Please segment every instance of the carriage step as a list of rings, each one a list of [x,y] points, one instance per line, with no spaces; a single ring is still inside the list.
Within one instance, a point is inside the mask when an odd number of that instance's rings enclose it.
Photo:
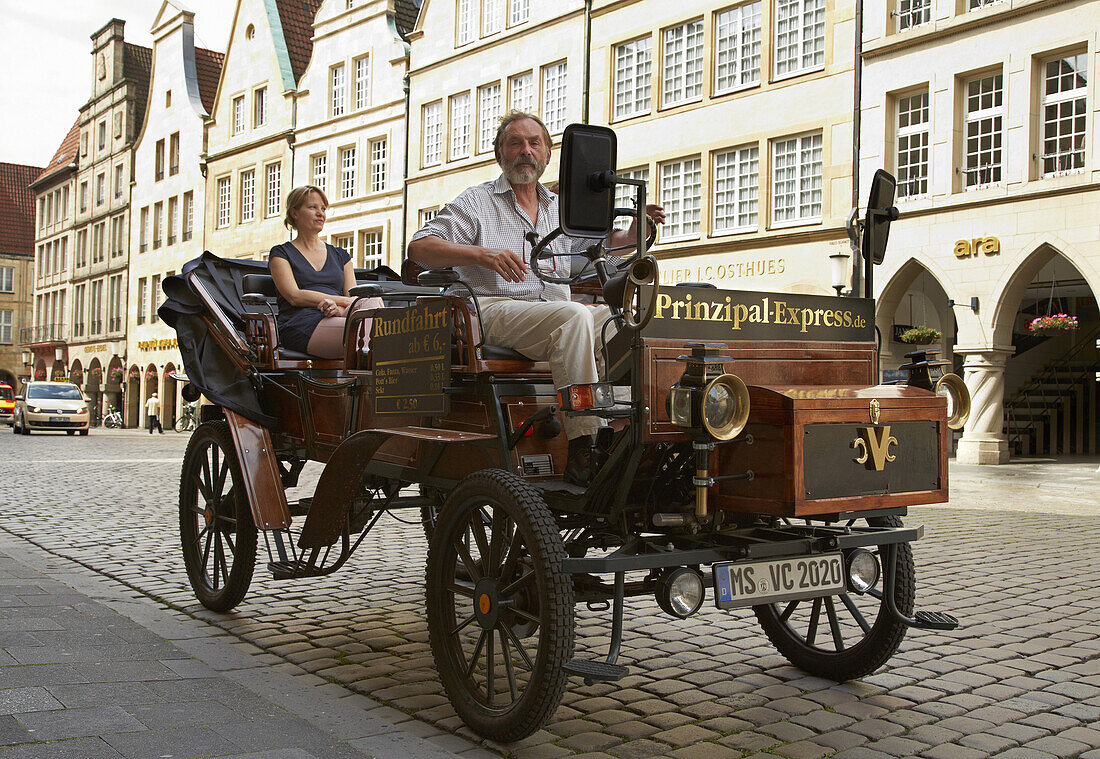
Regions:
[[[275,580],[281,580],[308,577],[322,576],[327,573],[315,566],[300,561],[282,561],[278,562],[268,562],[268,568]]]
[[[312,497],[304,497],[295,503],[288,503],[288,506],[291,516],[303,516],[307,515],[312,501]]]
[[[597,682],[610,682],[619,680],[629,675],[629,669],[625,666],[596,661],[575,659],[566,663],[563,668],[568,675],[583,677],[586,685],[591,685]]]
[[[953,630],[959,626],[958,620],[954,617],[946,613],[930,611],[917,611],[914,615],[914,619],[917,623],[916,627],[920,629]]]

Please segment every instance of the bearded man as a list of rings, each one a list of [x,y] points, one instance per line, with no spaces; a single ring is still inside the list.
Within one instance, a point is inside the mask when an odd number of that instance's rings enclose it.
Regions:
[[[600,331],[611,315],[607,306],[592,307],[571,301],[569,286],[546,283],[530,271],[527,261],[532,249],[525,236],[532,231],[543,237],[559,225],[558,197],[538,182],[550,160],[551,140],[547,128],[537,116],[513,110],[503,116],[494,141],[495,157],[503,172],[496,180],[469,188],[444,207],[411,238],[407,257],[426,267],[453,267],[479,298],[484,340],[489,344],[512,348],[532,360],[549,362],[555,387],[598,382],[596,354]],[[587,485],[592,473],[592,445],[600,420],[594,416],[566,417],[562,423],[570,445],[564,480],[574,484]],[[539,264],[543,273],[567,277],[571,263],[568,254],[583,251],[593,240],[560,236],[550,247],[558,256]],[[637,239],[634,223],[629,229],[611,233],[607,245],[629,245]],[[646,213],[657,223],[664,223],[664,214],[659,206],[649,205]]]

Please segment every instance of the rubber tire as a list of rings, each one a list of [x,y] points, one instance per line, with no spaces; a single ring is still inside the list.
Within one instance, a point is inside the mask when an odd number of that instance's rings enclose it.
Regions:
[[[24,436],[29,436],[31,433],[31,429],[27,425],[25,418],[22,418],[22,423],[20,427],[20,434]]]
[[[487,739],[508,743],[523,739],[541,728],[559,706],[568,679],[563,667],[572,658],[574,639],[574,597],[571,577],[561,568],[566,556],[556,522],[539,493],[522,479],[501,470],[489,469],[468,474],[447,497],[434,528],[428,552],[426,590],[429,641],[441,680],[455,711],[474,732]],[[455,573],[454,557],[449,547],[456,532],[468,523],[466,512],[489,499],[510,517],[524,537],[528,555],[533,563],[539,602],[538,649],[526,690],[506,709],[491,710],[467,687],[463,664],[466,659],[447,632],[456,624],[449,596],[444,587]]]
[[[184,432],[185,422],[184,418],[180,417],[175,420],[174,427],[175,432],[180,433]]]
[[[227,422],[221,420],[201,425],[190,439],[185,454],[181,474],[179,509],[181,545],[188,578],[199,602],[212,611],[224,612],[234,608],[244,597],[250,584],[255,567],[257,535],[247,498],[237,456]],[[224,583],[217,589],[208,581],[201,554],[197,545],[200,533],[193,508],[198,505],[199,493],[196,482],[211,446],[216,446],[221,452],[221,461],[229,463],[231,487],[220,495],[232,495],[234,517],[236,522],[233,564]]]
[[[822,651],[808,646],[803,638],[780,619],[777,605],[773,604],[752,607],[766,635],[780,653],[793,665],[812,675],[841,682],[860,678],[873,672],[886,663],[898,649],[908,629],[902,622],[887,617],[884,608],[884,602],[880,602],[879,613],[870,630],[858,643],[839,653]],[[898,545],[894,595],[897,607],[903,615],[911,616],[915,597],[915,572],[911,546],[907,543]],[[891,516],[867,519],[869,526],[902,527],[901,518]]]
[[[78,431],[81,436],[86,436],[89,434],[89,430],[90,429],[86,428]]]
[[[77,430],[66,430],[66,432],[67,436],[71,436],[75,435],[76,431]]]

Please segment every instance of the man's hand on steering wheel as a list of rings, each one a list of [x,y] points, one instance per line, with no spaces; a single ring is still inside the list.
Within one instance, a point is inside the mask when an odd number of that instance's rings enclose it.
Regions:
[[[522,282],[528,271],[528,265],[521,257],[509,249],[499,248],[481,248],[478,264],[499,274],[507,282]]]
[[[659,225],[665,223],[666,217],[662,206],[655,204],[647,204],[646,209],[646,215],[653,224]],[[625,231],[630,241],[636,240],[637,230],[637,220],[636,218],[631,221],[629,226]]]

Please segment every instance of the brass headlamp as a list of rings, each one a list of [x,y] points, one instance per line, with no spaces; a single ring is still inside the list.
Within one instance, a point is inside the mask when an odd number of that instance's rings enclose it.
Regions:
[[[718,355],[718,346],[701,343],[689,343],[684,346],[692,349],[691,356],[681,356],[677,359],[686,362],[685,370],[667,396],[667,409],[671,422],[688,429],[698,438],[724,441],[731,439],[741,432],[747,422],[749,413],[749,396],[745,383],[735,375],[724,372],[724,362],[727,358]]]

